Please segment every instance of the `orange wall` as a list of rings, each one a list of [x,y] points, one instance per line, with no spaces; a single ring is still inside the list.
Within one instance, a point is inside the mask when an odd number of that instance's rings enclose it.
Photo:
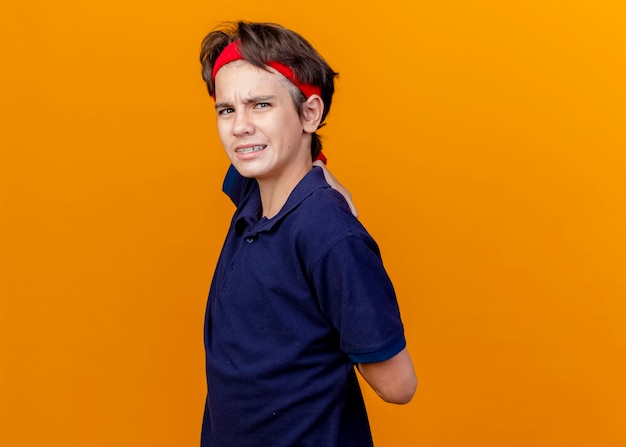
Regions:
[[[385,405],[366,392],[377,446],[626,446],[626,125],[626,10],[623,2],[543,1],[344,2],[321,0],[315,6],[290,2],[98,1],[8,2],[0,14],[0,115],[0,447],[197,446],[204,395],[202,324],[206,293],[232,209],[218,189],[227,162],[218,145],[211,102],[200,80],[197,58],[200,39],[219,20],[243,18],[281,22],[309,38],[341,74],[334,107],[323,133],[332,171],[352,190],[363,221],[381,245],[386,264],[397,289],[421,385],[414,401],[404,408]]]

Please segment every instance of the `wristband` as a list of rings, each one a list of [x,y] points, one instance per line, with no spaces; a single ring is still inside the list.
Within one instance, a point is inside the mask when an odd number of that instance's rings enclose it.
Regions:
[[[326,164],[327,166],[327,159],[325,155],[320,150],[320,153],[315,157],[313,161],[317,161],[318,160],[323,162],[325,166]]]

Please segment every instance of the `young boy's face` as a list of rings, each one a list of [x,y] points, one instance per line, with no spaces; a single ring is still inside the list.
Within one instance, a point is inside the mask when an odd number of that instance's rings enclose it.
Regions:
[[[215,77],[217,122],[219,135],[223,146],[234,167],[245,177],[253,177],[259,180],[279,179],[286,173],[299,172],[311,164],[310,147],[310,134],[306,132],[293,102],[290,92],[291,84],[285,77],[270,68],[266,71],[256,67],[245,61],[235,61],[226,65],[219,70]]]

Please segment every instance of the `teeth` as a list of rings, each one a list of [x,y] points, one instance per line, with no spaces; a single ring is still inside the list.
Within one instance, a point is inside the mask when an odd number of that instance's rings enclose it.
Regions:
[[[237,152],[241,154],[245,154],[255,152],[262,150],[267,146],[265,145],[257,145],[259,146],[255,146],[247,148],[238,149]]]

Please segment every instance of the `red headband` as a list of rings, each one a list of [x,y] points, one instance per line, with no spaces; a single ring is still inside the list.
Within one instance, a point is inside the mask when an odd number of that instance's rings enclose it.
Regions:
[[[298,87],[305,96],[307,98],[314,94],[321,95],[321,89],[315,85],[301,83],[292,69],[288,66],[276,61],[271,61],[266,64],[273,68],[291,81],[294,85]],[[217,72],[225,65],[236,60],[245,60],[239,49],[239,40],[236,40],[225,47],[216,60],[213,66],[212,73],[212,79],[214,83]]]

